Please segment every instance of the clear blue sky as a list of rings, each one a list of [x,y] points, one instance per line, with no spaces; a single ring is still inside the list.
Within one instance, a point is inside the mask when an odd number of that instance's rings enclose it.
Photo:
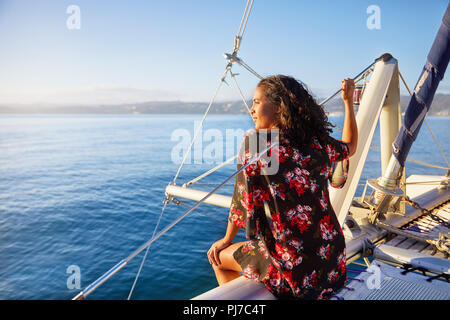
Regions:
[[[0,103],[115,103],[166,100],[209,101],[227,64],[221,53],[231,52],[246,0],[112,1],[102,0],[0,0]],[[354,76],[382,53],[389,52],[399,60],[399,66],[410,87],[414,87],[423,66],[447,5],[447,0],[397,0],[393,1],[371,0],[326,1],[286,0],[255,0],[239,55],[252,67],[263,76],[280,73],[292,75],[307,84],[316,95],[322,97],[334,91],[342,78]],[[239,66],[234,66],[233,71],[239,73],[239,82],[247,98],[252,96],[257,79]],[[69,30],[65,24],[69,16],[65,10],[72,4],[81,7],[81,30]],[[370,15],[365,10],[371,5],[378,5],[381,11],[381,30],[368,30],[366,23]],[[225,86],[218,99],[239,99],[236,90]],[[450,93],[449,72],[437,92]]]

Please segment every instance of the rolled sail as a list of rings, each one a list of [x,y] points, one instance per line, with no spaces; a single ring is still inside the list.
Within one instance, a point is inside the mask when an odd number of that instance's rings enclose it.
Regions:
[[[426,114],[429,110],[436,91],[439,84],[443,78],[449,62],[450,54],[450,3],[447,8],[440,27],[430,51],[427,57],[427,61],[416,85],[415,89],[405,113],[402,127],[393,144],[393,154],[401,166],[403,167],[409,151],[419,132]]]

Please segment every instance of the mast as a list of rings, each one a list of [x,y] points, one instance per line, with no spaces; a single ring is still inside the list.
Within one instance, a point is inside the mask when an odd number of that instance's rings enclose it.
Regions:
[[[368,203],[376,212],[381,213],[386,212],[393,197],[402,196],[403,192],[399,187],[399,183],[407,156],[413,143],[417,137],[425,117],[430,108],[433,99],[438,86],[440,82],[443,78],[449,62],[450,54],[450,4],[449,4],[443,17],[442,22],[429,53],[424,67],[415,87],[413,94],[404,115],[403,123],[397,136],[392,146],[392,155],[382,177],[378,179],[372,179],[367,182],[375,191],[370,198]]]

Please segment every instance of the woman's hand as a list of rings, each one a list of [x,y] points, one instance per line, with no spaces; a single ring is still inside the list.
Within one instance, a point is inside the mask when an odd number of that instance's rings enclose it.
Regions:
[[[213,264],[217,266],[221,264],[219,256],[220,251],[226,248],[231,245],[232,242],[227,242],[223,239],[220,239],[214,243],[208,251],[207,254],[209,261],[211,265]]]
[[[353,99],[354,91],[355,87],[354,80],[350,78],[347,78],[341,81],[342,98],[344,101],[345,102],[349,102],[353,103]]]

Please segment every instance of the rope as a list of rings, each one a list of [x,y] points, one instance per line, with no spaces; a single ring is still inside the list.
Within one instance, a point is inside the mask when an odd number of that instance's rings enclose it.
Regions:
[[[437,181],[427,181],[413,182],[409,182],[401,183],[404,185],[419,184],[432,184],[441,183],[444,181],[439,181],[435,180]]]
[[[237,155],[236,155],[222,163],[206,172],[199,176],[184,184],[183,183],[183,187],[186,187],[193,184],[219,169],[236,159],[239,156]]]
[[[253,0],[248,0],[241,21],[238,32],[235,39],[235,46],[231,55],[226,55],[229,61],[228,65],[226,66],[226,70],[216,91],[204,115],[199,127],[198,127],[193,139],[192,140],[188,150],[185,155],[172,183],[176,185],[176,181],[187,158],[188,153],[189,154],[201,128],[208,112],[216,96],[222,82],[224,82],[227,72],[229,72],[241,97],[246,108],[249,114],[251,115],[250,107],[249,107],[241,90],[237,82],[235,75],[231,70],[232,62],[237,62],[257,77],[262,78],[260,75],[239,58],[238,59],[235,55],[239,49],[240,43],[246,28],[247,23],[253,4]],[[238,156],[236,156],[227,160],[223,163],[210,170],[185,184],[183,186],[188,186],[198,181],[219,169],[235,159]]]
[[[146,250],[128,296],[128,300],[130,300],[148,254],[151,244],[158,239],[185,217],[194,210],[210,196],[216,192],[224,185],[229,182],[232,178],[251,164],[260,158],[260,156],[277,144],[274,143],[259,154],[259,155],[242,167],[199,201],[179,218],[163,229],[160,233],[156,234],[158,228],[162,217],[167,206],[170,201],[168,197],[163,201],[164,205],[162,209],[152,235],[151,239],[140,247],[128,257],[122,260],[107,272],[91,284],[84,290],[74,297],[75,300],[83,299],[126,265],[131,260],[146,248]],[[242,93],[231,71],[232,59],[230,59],[210,102],[196,131],[187,152],[185,154],[173,180],[175,186],[176,181],[198,135],[217,95],[228,72],[231,74],[242,97]],[[256,72],[240,59],[234,56],[239,49],[240,43],[244,34],[249,16],[253,5],[253,0],[247,0],[247,4],[243,15],[237,35],[235,39],[235,44],[232,55],[233,60],[237,62],[256,76],[262,78]],[[219,168],[216,168],[194,180],[198,181]],[[218,166],[219,167],[223,166],[237,157],[237,155]],[[244,102],[249,112],[250,110],[244,99]],[[210,218],[215,219],[208,216]]]
[[[437,165],[429,163],[414,159],[410,157],[407,157],[406,161],[414,163],[420,165],[428,167],[430,167],[445,170],[450,170],[450,165],[449,167],[445,167],[440,165]],[[372,143],[370,147],[370,149],[378,151],[382,150],[381,149],[381,147],[377,145]],[[334,124],[333,126],[339,131],[341,132],[344,130],[338,126]],[[436,138],[435,141],[437,141]]]
[[[121,261],[92,283],[84,290],[82,291],[73,298],[75,300],[79,300],[83,299],[120,270],[130,261],[136,257],[141,252],[166,233],[188,215],[196,209],[213,194],[219,190],[241,172],[258,160],[272,148],[279,144],[276,142],[266,148],[254,157],[246,164],[236,171],[218,186],[197,202],[187,211],[167,226],[161,231],[146,242],[137,249],[129,256]]]
[[[225,55],[229,61],[222,76],[218,86],[204,114],[199,126],[196,131],[187,152],[186,152],[178,169],[173,180],[173,184],[176,185],[176,180],[178,177],[185,162],[200,131],[203,126],[204,121],[220,89],[223,82],[225,82],[225,77],[229,71],[231,75],[231,68],[233,61],[237,62],[256,76],[262,78],[258,73],[251,68],[244,62],[240,59],[235,56],[235,55],[239,49],[241,41],[243,37],[251,10],[253,6],[253,0],[247,0],[247,2],[239,28],[238,32],[235,38],[235,42],[233,51],[231,55]],[[246,104],[247,109],[250,110]]]
[[[213,96],[204,114],[199,126],[197,128],[193,138],[187,152],[186,152],[178,169],[173,180],[173,184],[175,185],[176,183],[176,179],[177,179],[186,160],[199,133],[202,128],[207,115],[208,114],[213,103],[222,85],[229,70],[227,67],[225,71],[222,76],[218,86],[215,91]]]
[[[436,143],[437,146],[440,152],[447,164],[447,169],[450,169],[450,165],[448,160],[445,155],[438,141],[426,119],[425,117],[424,120],[424,121],[427,126],[427,127]]]
[[[230,74],[240,95],[242,100],[243,100],[244,105],[246,106],[247,110],[251,117],[251,112],[249,107],[243,94],[238,84],[234,74],[231,71]]]
[[[448,160],[443,151],[437,139],[427,121],[425,117],[424,119],[425,124],[426,122],[427,127],[433,138],[441,154],[446,162],[447,166],[446,170],[450,169],[450,165]],[[399,74],[402,80],[402,81],[410,95],[412,98],[412,94],[402,75],[400,71],[398,71]]]
[[[237,34],[237,38],[241,33],[241,32],[243,24],[246,14],[249,4],[249,2],[251,1],[247,0],[246,6],[241,20],[239,28]]]
[[[143,266],[150,248],[151,244],[147,247],[147,248],[137,273],[135,277],[134,281],[129,293],[127,300],[131,300],[130,299],[132,295],[136,284],[140,275]],[[155,235],[160,222],[168,203],[169,203],[168,199],[163,200],[164,205],[160,215],[154,229],[152,235],[153,239]]]
[[[366,78],[368,74],[372,71],[373,71],[372,66],[379,60],[375,60],[375,61],[358,74],[353,79],[356,83],[360,81],[361,79]],[[332,99],[343,90],[341,89],[339,89],[339,90],[318,104],[318,105],[322,106]]]
[[[435,168],[446,170],[449,170],[450,168],[450,167],[446,167],[438,165],[436,165],[428,163],[413,159],[409,157],[407,157],[406,161],[412,162],[417,164],[420,165]]]
[[[238,60],[236,60],[236,62],[246,69],[258,78],[261,79],[263,79],[263,77],[256,72],[256,71],[246,64],[243,60],[238,58]]]
[[[227,225],[227,222],[225,222],[209,215],[200,211],[196,210],[198,211],[195,212],[210,219],[225,225]],[[177,202],[174,202],[178,205],[181,205],[189,209],[190,207],[185,203],[184,203],[180,200],[173,197],[172,198]]]
[[[421,210],[423,216],[429,216],[434,220],[444,226],[450,229],[450,224],[446,221],[436,215],[432,213],[432,211],[426,209],[420,206],[419,203],[416,202],[412,200],[407,196],[405,196],[405,202],[406,202],[412,206],[413,208]]]
[[[224,53],[224,56],[229,62],[227,66],[227,68],[232,66],[231,65],[235,62],[236,62],[246,69],[255,76],[260,79],[263,79],[263,77],[256,72],[256,71],[246,64],[243,60],[239,58],[234,54],[232,54]]]
[[[253,5],[253,0],[251,0],[250,6],[249,8],[249,4],[250,0],[248,0],[247,3],[246,8],[244,12],[245,20],[244,25],[240,34],[240,36],[241,40],[243,36],[246,28],[247,22],[251,12]],[[240,33],[241,27],[240,27],[238,34]],[[242,20],[241,22],[241,26],[242,26]],[[247,9],[248,7],[248,11]]]
[[[234,48],[232,54],[233,55],[235,55],[239,49],[241,41],[243,37],[246,27],[247,23],[251,10],[253,6],[253,0],[247,0],[246,6],[243,14],[239,28],[239,29],[235,38]]]

